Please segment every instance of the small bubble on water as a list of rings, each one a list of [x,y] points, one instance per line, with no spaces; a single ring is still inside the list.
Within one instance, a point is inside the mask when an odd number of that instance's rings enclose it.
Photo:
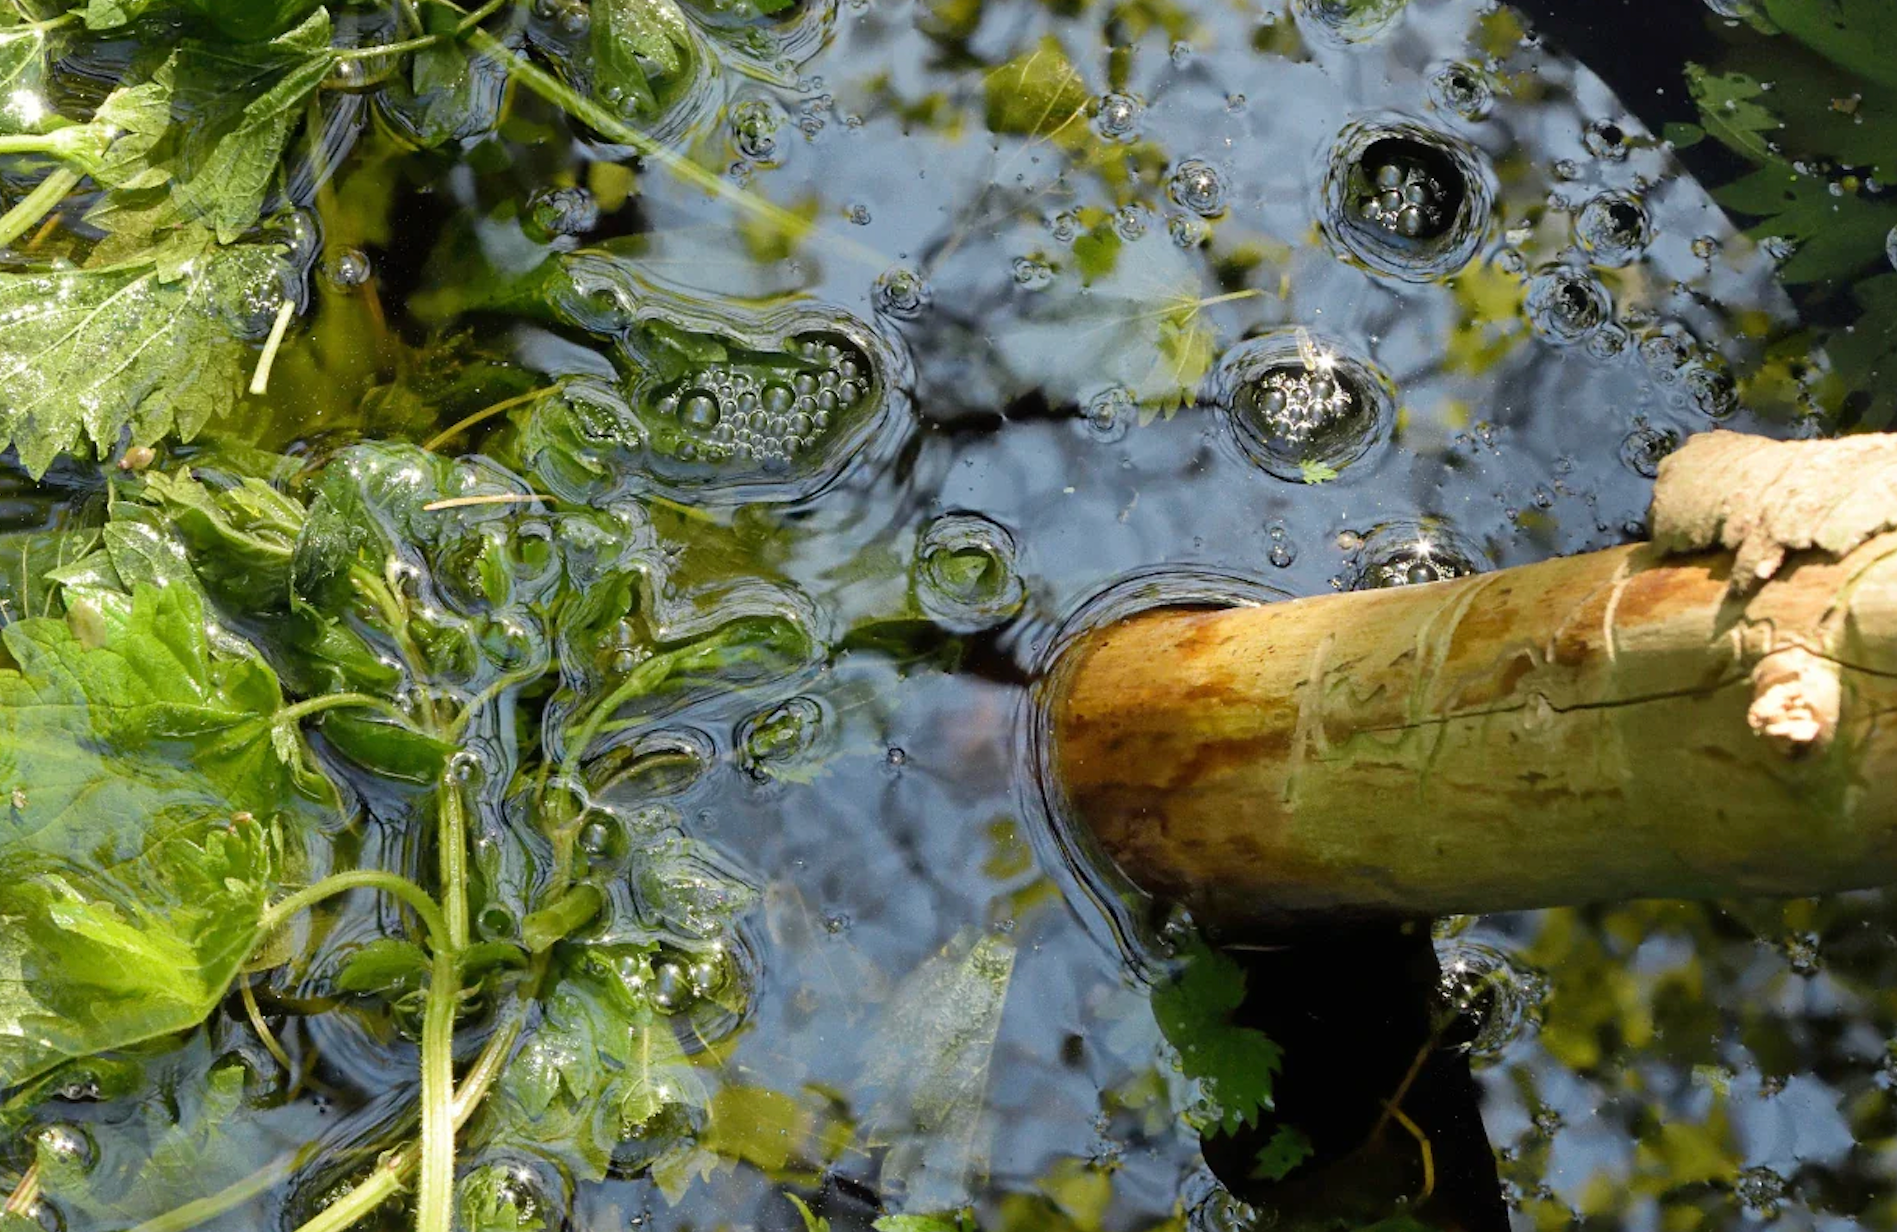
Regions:
[[[776,155],[778,135],[787,119],[776,105],[764,99],[753,98],[740,103],[732,110],[730,123],[733,147],[744,157],[762,163],[767,163]]]
[[[1742,1170],[1733,1183],[1733,1194],[1738,1203],[1751,1214],[1765,1220],[1775,1220],[1781,1213],[1788,1186],[1784,1177],[1768,1167],[1759,1166]]]
[[[1216,168],[1203,159],[1186,159],[1176,167],[1168,183],[1168,194],[1175,203],[1204,217],[1212,217],[1222,213],[1225,207],[1225,189],[1223,179]]]
[[[331,286],[344,290],[357,288],[367,283],[373,275],[373,265],[367,254],[358,248],[346,248],[330,256],[323,268],[324,277]]]
[[[1618,123],[1608,120],[1598,120],[1589,124],[1584,132],[1583,143],[1593,157],[1610,161],[1620,161],[1627,157],[1629,147],[1627,133]]]
[[[876,300],[881,310],[887,314],[902,319],[913,319],[921,315],[931,302],[932,294],[927,283],[918,272],[908,266],[896,266],[880,276],[875,286]]]
[[[1091,437],[1103,443],[1116,443],[1124,438],[1138,415],[1138,408],[1131,393],[1123,387],[1115,386],[1095,395],[1089,402],[1084,411],[1084,422]]]
[[[885,757],[886,764],[892,768],[901,768],[908,762],[908,753],[900,747],[892,746],[887,749]]]
[[[1098,102],[1094,120],[1095,131],[1103,137],[1114,140],[1131,138],[1137,134],[1144,107],[1138,98],[1127,93],[1113,92],[1102,96]]]
[[[1819,938],[1815,933],[1803,932],[1792,934],[1783,939],[1780,947],[1790,969],[1799,976],[1809,978],[1815,976],[1822,970],[1823,964]]]
[[[1885,251],[1887,259],[1893,268],[1897,268],[1897,225],[1893,227],[1887,235]]]
[[[581,187],[566,186],[537,191],[528,200],[523,221],[525,230],[530,238],[543,242],[559,237],[583,235],[597,229],[600,219],[599,206],[592,193]]]
[[[650,995],[653,1006],[663,1012],[669,1013],[679,1008],[688,999],[689,989],[687,975],[678,963],[667,960],[659,963],[654,967]]]
[[[43,1125],[33,1133],[33,1143],[37,1157],[47,1166],[62,1171],[90,1171],[96,1160],[96,1148],[90,1135],[82,1127],[60,1123]]]
[[[1715,237],[1708,235],[1702,235],[1695,238],[1692,243],[1692,250],[1695,256],[1701,260],[1710,261],[1720,252],[1720,243]]]
[[[1622,462],[1642,477],[1650,479],[1657,477],[1660,462],[1678,446],[1680,436],[1674,431],[1656,428],[1643,423],[1638,425],[1623,438],[1619,451]]]

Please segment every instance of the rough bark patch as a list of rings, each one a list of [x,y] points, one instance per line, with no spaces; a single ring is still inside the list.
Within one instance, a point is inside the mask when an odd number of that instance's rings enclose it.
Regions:
[[[1812,548],[1840,558],[1876,534],[1897,528],[1897,435],[1870,435],[1825,441],[1776,441],[1724,431],[1695,435],[1662,463],[1653,499],[1650,520],[1654,545],[1673,555],[1726,547],[1737,554],[1730,586],[1744,594],[1775,575],[1788,553]]]

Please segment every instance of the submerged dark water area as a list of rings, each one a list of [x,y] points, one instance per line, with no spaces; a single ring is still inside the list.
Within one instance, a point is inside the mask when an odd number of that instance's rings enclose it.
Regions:
[[[246,240],[282,250],[224,321],[269,378],[191,434],[121,419],[36,454],[14,392],[0,502],[0,590],[8,618],[72,613],[142,579],[205,597],[167,617],[260,648],[291,699],[362,693],[395,717],[325,713],[306,736],[335,800],[308,786],[284,888],[352,867],[436,877],[442,790],[465,806],[469,934],[453,1051],[464,1076],[500,1038],[501,1076],[461,1133],[457,1228],[856,1230],[893,1214],[940,1219],[888,1228],[1072,1229],[1876,1229],[1897,1226],[1897,910],[1883,892],[1786,903],[1638,903],[1306,935],[1222,960],[1234,1021],[1275,1041],[1278,1103],[1242,1096],[1266,1066],[1249,1034],[1223,1077],[1180,1060],[1202,1018],[1176,991],[1213,961],[1190,925],[1087,861],[1039,773],[1034,687],[1073,630],[1156,603],[1252,601],[1430,581],[1639,539],[1657,464],[1684,436],[1718,427],[1791,438],[1880,425],[1893,405],[1894,152],[1859,141],[1897,86],[1853,51],[1829,62],[1738,0],[1512,7],[1479,0],[745,2],[536,0],[485,14],[488,41],[447,66],[348,60],[328,69]],[[398,902],[360,888],[230,971],[208,1019],[7,1068],[4,1229],[301,1229],[415,1139],[428,961]],[[117,233],[88,199],[0,255],[45,300]],[[139,61],[137,36],[80,44],[35,86],[62,112],[88,115]],[[1764,74],[1780,58],[1860,122],[1844,135],[1703,75]],[[673,51],[640,43],[638,95],[611,86],[590,32],[608,10],[646,12]],[[403,12],[436,4],[331,6],[337,46],[412,38]],[[47,378],[17,347],[24,317],[0,314],[0,363],[16,386]],[[255,486],[295,498],[206,515],[178,468],[219,497]],[[1834,6],[1897,62],[1897,34],[1876,0]],[[14,208],[47,173],[0,148],[0,203]],[[31,985],[34,956],[0,942],[0,985]],[[415,1226],[408,1184],[360,1226]],[[200,546],[254,548],[212,577]],[[0,40],[63,7],[20,5]],[[353,578],[364,601],[315,634]]]

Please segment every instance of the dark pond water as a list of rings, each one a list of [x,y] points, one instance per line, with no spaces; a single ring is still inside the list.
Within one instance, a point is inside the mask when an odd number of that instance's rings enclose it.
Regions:
[[[409,113],[333,95],[338,176],[308,203],[322,241],[312,321],[277,362],[277,419],[251,443],[314,458],[353,438],[427,440],[506,393],[561,383],[578,433],[590,408],[620,423],[622,456],[553,495],[643,518],[673,625],[741,613],[791,622],[823,649],[736,692],[697,694],[625,725],[593,804],[702,842],[709,860],[681,875],[708,895],[757,891],[735,936],[687,951],[719,969],[685,985],[678,1020],[725,1117],[701,1163],[569,1185],[549,1157],[485,1147],[573,1229],[801,1228],[787,1185],[840,1231],[888,1211],[972,1208],[986,1230],[1358,1226],[1374,1220],[1337,1195],[1290,1205],[1205,1160],[1198,1099],[1157,1028],[1146,990],[1179,925],[1069,858],[1034,773],[1032,687],[1066,627],[1150,602],[1304,595],[1514,565],[1639,538],[1655,465],[1680,437],[1717,426],[1792,437],[1830,430],[1783,351],[1814,303],[1702,186],[1733,170],[1709,147],[1684,164],[1660,126],[1696,121],[1683,63],[1751,35],[1697,2],[1542,7],[1546,23],[1483,0],[913,4],[804,4],[775,20],[712,4],[685,10],[702,55],[650,127],[679,155],[808,222],[792,228],[588,137],[524,90],[490,91],[500,135],[436,153],[403,152]],[[1440,992],[1393,980],[1392,1002],[1465,1008],[1451,1051],[1466,1056],[1494,1177],[1445,1175],[1416,1216],[1479,1229],[1897,1228],[1897,912],[1881,893],[1781,904],[1643,904],[1436,922]],[[288,1037],[309,1069],[302,1095],[244,1123],[254,1159],[316,1147],[327,1162],[201,1226],[290,1230],[404,1130],[416,1052],[385,1014],[318,1013]],[[1250,1010],[1271,1021],[1366,977],[1360,945],[1314,939],[1293,968],[1256,967]],[[437,337],[521,377],[512,387],[409,375],[421,398],[384,397],[389,342]],[[144,1104],[70,1103],[107,1165],[149,1149]],[[530,463],[547,444],[499,415],[453,431],[436,448]],[[395,803],[370,797],[361,854],[397,867],[422,859]],[[335,946],[269,981],[272,1011],[333,996]],[[1285,1069],[1307,1091],[1360,1080],[1349,1050],[1287,1051]],[[528,34],[557,50],[569,5],[538,4]],[[507,850],[505,793],[492,793],[476,831]],[[668,367],[668,337],[687,330],[723,345]],[[383,923],[366,902],[336,922],[345,943]],[[234,1005],[200,1048],[219,1048],[246,1030]],[[1361,1184],[1408,1190],[1413,1159]],[[21,481],[21,518],[44,516]]]

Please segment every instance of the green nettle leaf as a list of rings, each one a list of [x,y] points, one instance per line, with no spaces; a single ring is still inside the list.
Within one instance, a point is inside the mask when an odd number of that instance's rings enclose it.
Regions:
[[[650,1002],[652,946],[616,946],[585,949],[565,958],[566,972],[545,1000],[543,1021],[510,1065],[489,1106],[489,1144],[528,1149],[559,1161],[579,1177],[596,1180],[604,1176],[616,1147],[633,1136],[650,1137],[672,1109],[704,1109],[710,1100],[703,1080],[680,1045],[670,1020]]]
[[[1187,951],[1183,968],[1174,979],[1155,988],[1151,997],[1155,1017],[1168,1042],[1177,1050],[1184,1074],[1199,1083],[1213,1110],[1213,1124],[1228,1134],[1257,1123],[1260,1112],[1271,1110],[1273,1085],[1282,1063],[1282,1050],[1262,1032],[1234,1024],[1230,1018],[1244,1000],[1246,980],[1242,967],[1200,942]]]
[[[1839,374],[1852,389],[1867,392],[1870,402],[1858,419],[1860,426],[1885,430],[1897,421],[1897,274],[1887,274],[1862,281],[1853,292],[1862,314],[1852,329],[1830,335],[1825,346]]]
[[[1714,198],[1729,209],[1756,216],[1762,220],[1747,232],[1756,238],[1779,237],[1796,243],[1795,254],[1781,267],[1780,276],[1788,285],[1842,279],[1883,258],[1886,237],[1897,223],[1897,203],[1868,200],[1851,192],[1834,192],[1825,178],[1800,174],[1775,161],[1738,180],[1714,191]]]
[[[1093,94],[1056,39],[1048,37],[1032,52],[1025,53],[989,72],[984,82],[987,127],[995,133],[1048,137],[1080,124]]]
[[[1315,1149],[1308,1136],[1295,1126],[1280,1125],[1257,1154],[1251,1174],[1254,1178],[1281,1181],[1313,1154]]]
[[[210,419],[232,407],[243,387],[257,318],[268,316],[282,300],[288,267],[280,246],[251,244],[205,250],[185,236],[135,262],[95,269],[0,273],[0,442],[15,445],[25,466],[37,477],[62,452],[83,450],[88,441],[102,453],[115,447],[128,428],[134,444],[149,444],[170,433],[189,440]]]
[[[1778,117],[1758,101],[1765,93],[1758,81],[1743,73],[1713,74],[1698,64],[1688,64],[1686,72],[1690,91],[1701,112],[1705,130],[1727,146],[1756,161],[1765,161],[1773,157],[1769,136],[1781,127]]]
[[[882,1216],[873,1222],[872,1227],[877,1232],[976,1232],[977,1226],[971,1212],[964,1210],[945,1214],[911,1214]]]
[[[181,470],[175,477],[157,471],[147,476],[145,498],[158,508],[188,547],[195,574],[211,595],[245,613],[286,610],[291,592],[291,570],[295,545],[306,515],[301,504],[260,480],[247,477],[228,489],[216,490]]]
[[[1781,30],[1830,61],[1870,81],[1897,87],[1897,61],[1893,61],[1889,52],[1897,45],[1897,7],[1884,0],[1762,0],[1764,12]]]
[[[87,27],[96,30],[115,29],[149,15],[176,12],[197,18],[227,38],[239,41],[255,41],[273,37],[306,18],[321,6],[323,0],[89,0],[83,11]]]
[[[298,733],[277,720],[283,702],[273,673],[256,658],[223,659],[211,652],[202,605],[192,589],[139,587],[117,610],[77,602],[65,620],[33,619],[13,623],[0,636],[18,670],[0,673],[0,790],[7,792],[0,823],[0,1087],[23,1082],[63,1061],[188,1028],[208,1015],[253,947],[265,898],[300,852],[300,834],[335,803],[334,788],[310,764]]]

